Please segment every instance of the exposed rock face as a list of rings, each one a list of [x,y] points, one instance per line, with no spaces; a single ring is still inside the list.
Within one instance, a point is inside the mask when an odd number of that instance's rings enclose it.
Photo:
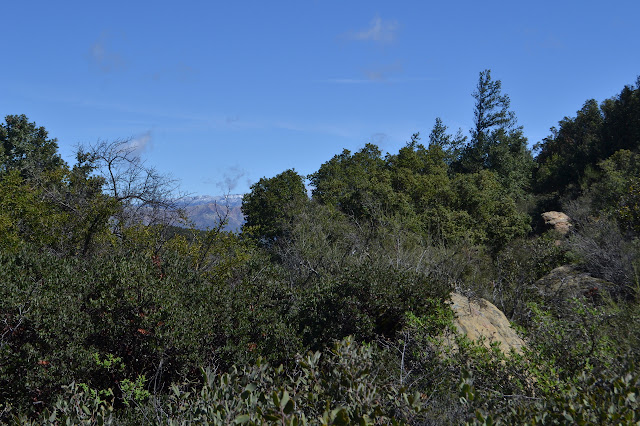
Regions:
[[[511,349],[521,352],[524,342],[511,327],[510,323],[502,311],[501,311],[494,305],[484,299],[472,300],[462,295],[455,293],[451,293],[451,307],[455,315],[454,325],[460,334],[466,334],[470,340],[476,341],[483,337],[485,338],[484,345],[489,347],[492,342],[500,342],[502,351],[508,354]]]
[[[570,217],[562,212],[552,211],[542,213],[542,218],[546,226],[555,229],[559,233],[563,235],[567,234],[572,226]]]
[[[564,265],[554,269],[547,275],[536,282],[536,286],[541,295],[548,300],[553,300],[557,302],[565,301],[574,297],[580,297],[595,298],[601,291],[606,291],[612,284],[607,281],[593,277],[587,273],[579,271],[573,265]]]

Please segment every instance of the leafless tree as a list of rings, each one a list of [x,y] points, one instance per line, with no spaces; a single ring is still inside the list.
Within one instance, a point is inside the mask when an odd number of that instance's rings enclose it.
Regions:
[[[187,195],[180,192],[177,180],[167,174],[159,173],[154,167],[148,166],[140,156],[139,148],[132,139],[122,139],[111,142],[101,141],[87,147],[79,147],[79,155],[86,155],[95,166],[97,172],[104,180],[103,191],[119,203],[120,209],[113,219],[116,232],[134,224],[143,223],[147,225],[170,224],[176,224],[183,220],[183,213],[180,208],[180,201]]]

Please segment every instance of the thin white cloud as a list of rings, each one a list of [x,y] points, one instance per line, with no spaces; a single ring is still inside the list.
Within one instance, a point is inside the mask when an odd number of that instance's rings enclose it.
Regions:
[[[151,131],[144,132],[145,133],[135,137],[130,140],[128,145],[133,149],[135,154],[140,155],[144,152],[150,150],[152,146],[152,138]]]
[[[396,37],[396,31],[398,27],[397,21],[393,20],[384,20],[377,16],[372,19],[368,28],[351,34],[350,38],[354,40],[368,41],[372,41],[380,43],[389,43],[394,41]]]

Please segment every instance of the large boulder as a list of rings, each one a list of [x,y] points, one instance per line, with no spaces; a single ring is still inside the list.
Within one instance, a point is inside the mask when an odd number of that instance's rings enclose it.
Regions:
[[[508,353],[513,349],[520,354],[525,343],[511,327],[510,323],[502,311],[501,311],[494,305],[484,299],[479,299],[475,300],[456,293],[452,293],[450,304],[455,316],[454,325],[458,333],[466,335],[471,341],[478,341],[482,339],[484,345],[489,348],[492,342],[499,342],[500,346],[504,353]],[[453,344],[452,339],[448,339],[449,344]]]
[[[553,211],[549,211],[541,214],[543,220],[546,227],[553,229],[562,235],[566,235],[569,231],[572,226],[570,217],[562,212]]]
[[[555,302],[554,304],[568,301],[572,298],[576,297],[580,298],[584,297],[591,300],[595,299],[604,291],[609,291],[613,284],[605,280],[594,277],[585,272],[580,271],[574,265],[564,265],[554,269],[548,274],[536,282],[536,287],[541,296],[548,301]]]

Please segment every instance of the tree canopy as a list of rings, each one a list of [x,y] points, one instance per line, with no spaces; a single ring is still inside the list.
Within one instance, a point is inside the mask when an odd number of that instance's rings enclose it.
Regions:
[[[246,220],[243,226],[243,231],[254,236],[263,244],[269,245],[286,236],[290,223],[300,211],[307,198],[306,191],[302,177],[295,170],[291,169],[279,174],[272,178],[263,178],[251,186],[251,192],[243,197],[242,210]]]
[[[587,101],[574,118],[565,117],[553,134],[538,145],[535,163],[501,84],[485,69],[475,90],[474,125],[469,137],[451,133],[438,117],[425,147],[417,132],[398,151],[385,153],[374,144],[336,154],[306,178],[293,169],[257,181],[243,198],[242,210],[247,219],[240,233],[225,232],[222,223],[207,230],[194,229],[175,207],[179,196],[174,180],[145,163],[128,139],[80,147],[74,165],[64,163],[57,152],[57,141],[24,116],[8,116],[0,131],[0,423],[27,424],[378,424],[634,424],[640,422],[640,377],[634,363],[640,358],[640,160],[638,83],[605,102]],[[485,306],[505,314],[527,341],[522,350],[509,353],[468,338],[454,325],[453,292],[465,295],[474,310]],[[568,232],[536,226],[542,209],[552,205],[562,209],[572,218]],[[311,198],[304,183],[310,181]]]
[[[42,127],[37,127],[34,122],[29,122],[25,115],[10,115],[5,118],[5,123],[0,124],[0,171],[7,172],[11,170],[18,170],[23,178],[33,179],[44,173],[50,172],[62,166],[63,162],[57,151],[58,147],[56,139],[49,139],[47,131]]]
[[[535,146],[539,152],[536,158],[537,165],[536,176],[536,191],[542,193],[570,194],[575,199],[599,174],[598,163],[608,158],[620,149],[636,151],[640,148],[640,79],[636,84],[624,87],[620,94],[603,102],[599,106],[597,101],[593,99],[588,100],[574,117],[564,117],[559,123],[559,128],[551,128],[551,135]]]

